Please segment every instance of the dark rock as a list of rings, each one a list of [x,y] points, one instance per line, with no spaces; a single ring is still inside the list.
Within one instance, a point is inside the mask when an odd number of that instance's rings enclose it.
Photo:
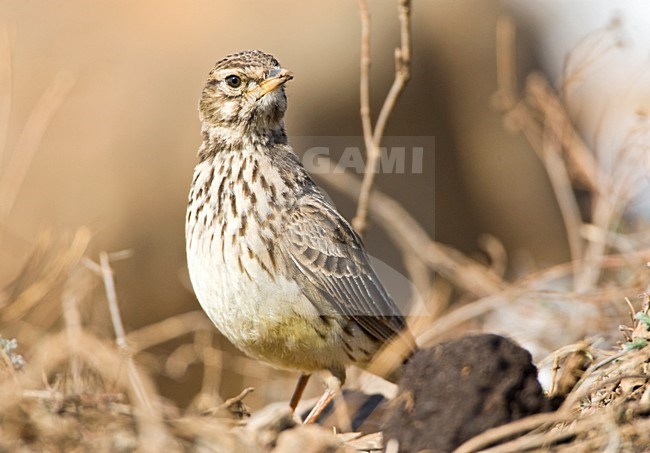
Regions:
[[[384,425],[384,436],[386,440],[393,438],[399,439],[400,452],[415,452],[425,449],[437,452],[450,452],[465,441],[486,430],[529,415],[548,410],[548,402],[537,379],[537,371],[528,352],[510,340],[496,335],[486,334],[462,338],[418,351],[407,364],[399,385],[398,397],[389,405]]]

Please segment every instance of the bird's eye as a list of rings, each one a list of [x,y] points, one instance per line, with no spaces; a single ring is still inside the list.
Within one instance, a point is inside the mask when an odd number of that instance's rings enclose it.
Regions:
[[[237,88],[241,86],[242,82],[241,78],[239,76],[235,75],[230,75],[225,78],[226,83],[231,87],[233,88]]]

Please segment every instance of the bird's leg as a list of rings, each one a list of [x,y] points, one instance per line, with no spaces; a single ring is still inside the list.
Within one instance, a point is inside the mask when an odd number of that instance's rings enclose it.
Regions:
[[[311,375],[309,374],[301,374],[299,378],[292,396],[290,402],[290,409],[292,414],[294,413],[301,398],[305,388]]]
[[[316,421],[335,395],[336,392],[328,388],[318,401],[304,421],[303,424],[307,425],[312,424]]]
[[[340,390],[341,386],[341,379],[335,376],[332,376],[326,380],[326,390],[304,421],[303,424],[307,425],[315,423],[324,410],[334,397]]]

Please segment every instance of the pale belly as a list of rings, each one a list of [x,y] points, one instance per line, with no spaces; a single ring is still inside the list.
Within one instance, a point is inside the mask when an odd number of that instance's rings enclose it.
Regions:
[[[280,276],[272,277],[252,260],[246,260],[243,264],[252,280],[235,265],[224,264],[219,253],[207,256],[188,248],[188,262],[192,283],[201,306],[220,332],[236,346],[250,356],[264,361],[276,367],[309,373],[338,366],[351,360],[344,355],[340,324],[334,320],[325,323],[310,301],[302,294],[297,284]]]

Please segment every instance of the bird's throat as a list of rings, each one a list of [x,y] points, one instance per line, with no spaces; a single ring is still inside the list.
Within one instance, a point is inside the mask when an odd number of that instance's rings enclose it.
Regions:
[[[203,142],[199,150],[199,156],[201,161],[209,157],[213,156],[218,152],[226,150],[239,150],[260,147],[260,146],[270,148],[279,144],[287,144],[287,136],[284,128],[284,124],[281,122],[272,128],[255,128],[248,126],[236,125],[220,126],[204,123],[202,128]]]

